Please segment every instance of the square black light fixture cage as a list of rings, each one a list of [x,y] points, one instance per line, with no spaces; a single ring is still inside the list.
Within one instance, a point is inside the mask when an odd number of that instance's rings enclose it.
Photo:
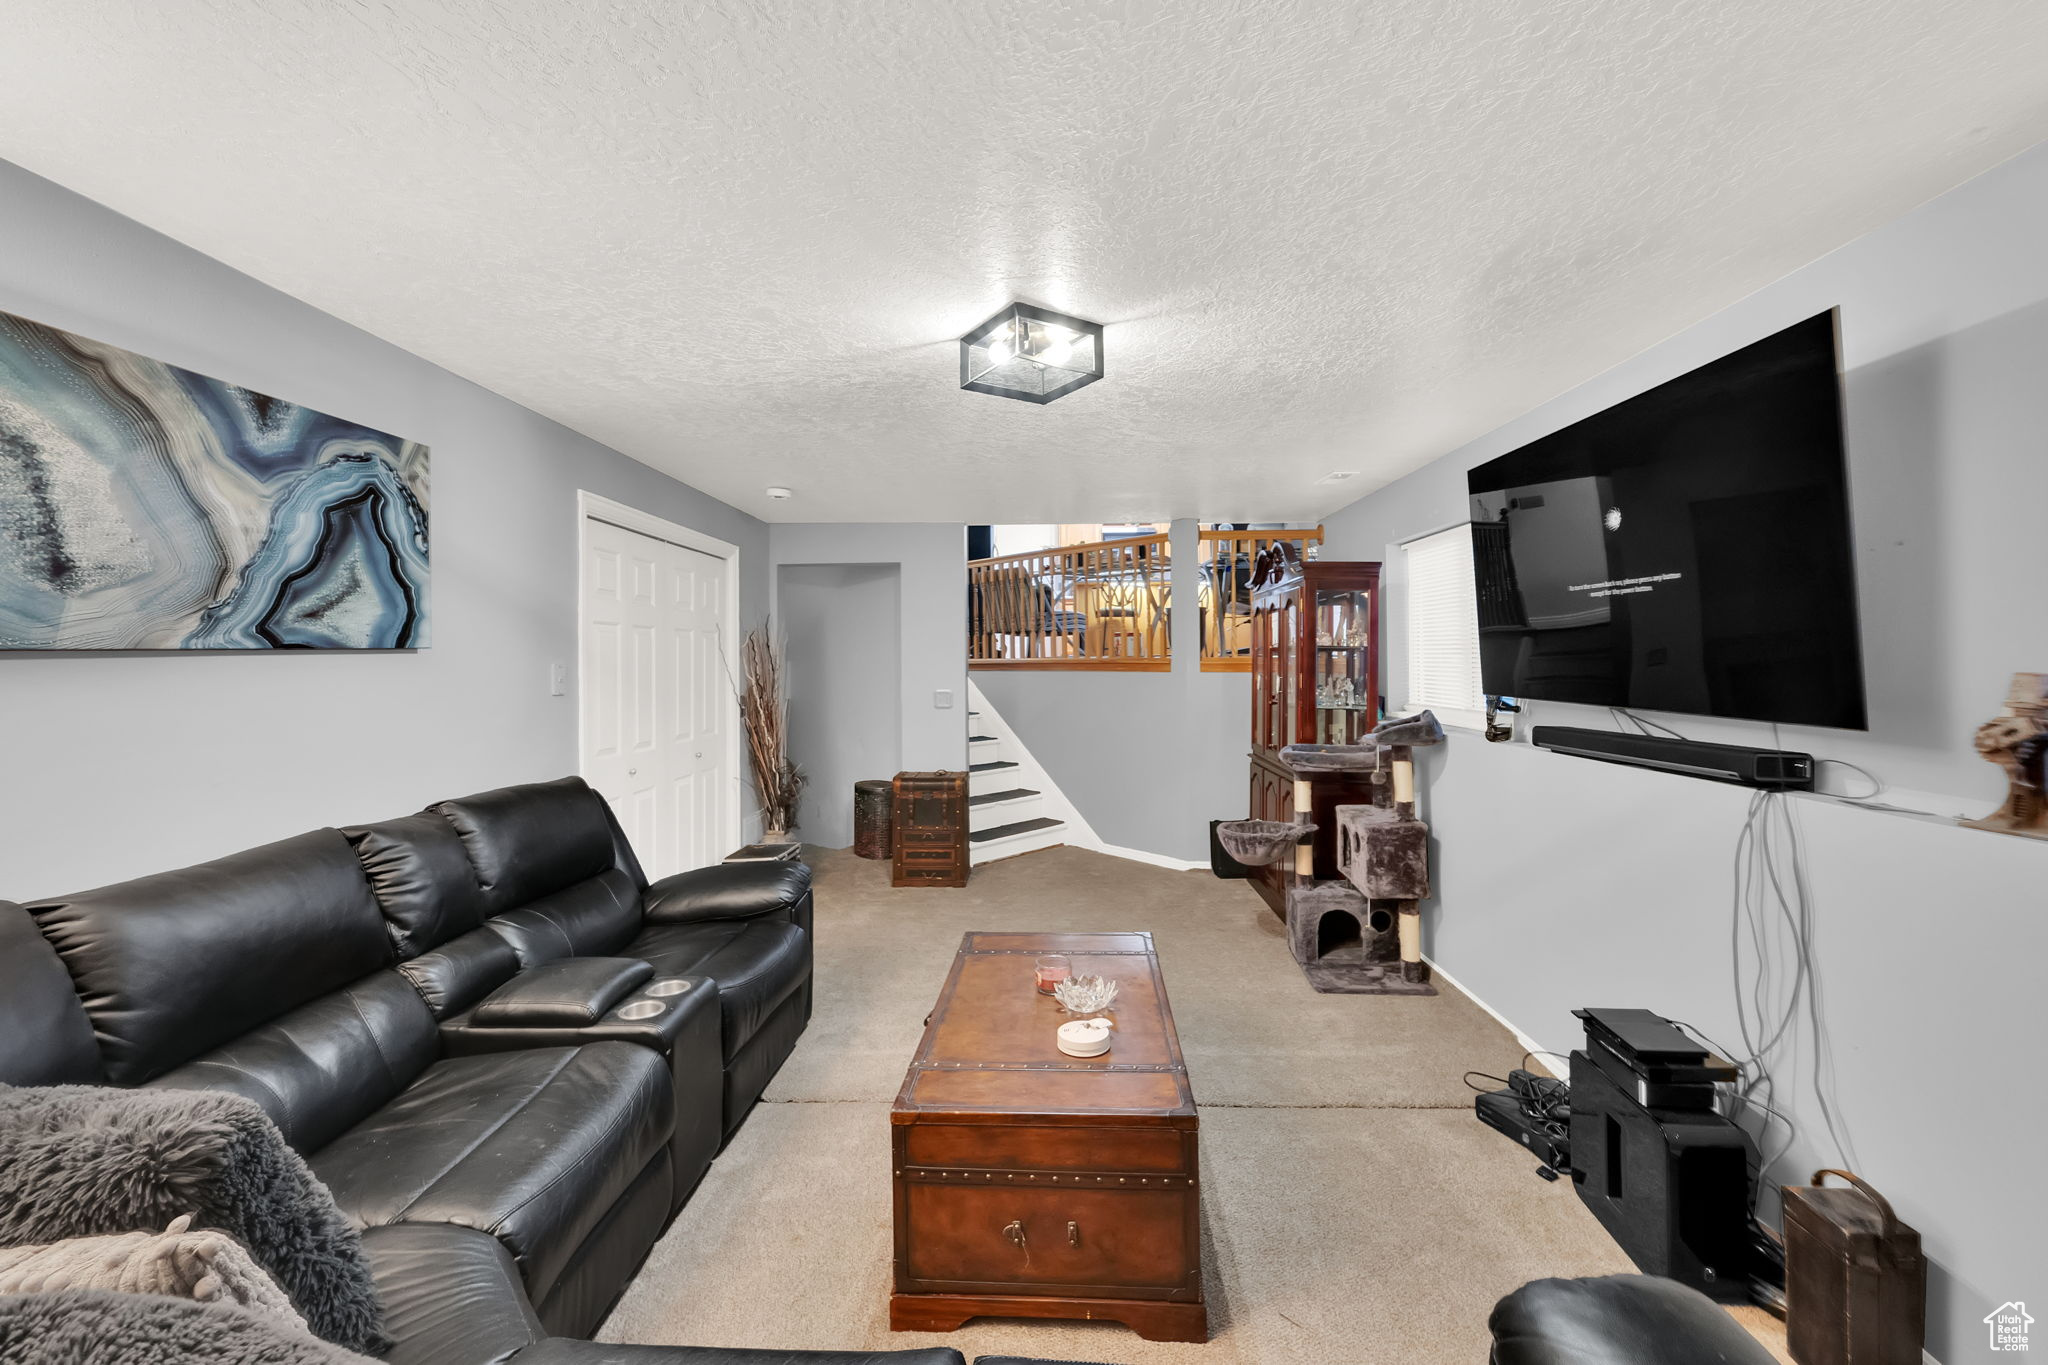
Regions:
[[[1045,404],[1103,378],[1103,325],[1020,302],[1006,306],[960,339],[961,387],[969,391]]]

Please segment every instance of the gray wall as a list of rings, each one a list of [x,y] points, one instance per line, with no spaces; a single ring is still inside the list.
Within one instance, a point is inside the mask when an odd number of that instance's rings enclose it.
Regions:
[[[776,627],[785,644],[788,671],[791,757],[809,778],[798,812],[798,830],[803,841],[837,849],[852,844],[852,784],[858,780],[892,777],[899,769],[901,751],[901,566],[896,564],[782,566],[777,573]]]
[[[1106,845],[1207,864],[1209,821],[1247,815],[1251,675],[1200,672],[1200,643],[1194,629],[1175,629],[1171,673],[1004,670],[977,670],[974,682]],[[1194,602],[1199,594],[1195,520],[1172,522],[1173,601]]]
[[[900,760],[891,770],[958,770],[966,763],[966,656],[967,652],[965,526],[957,523],[782,523],[769,527],[769,555],[778,573],[793,565],[892,565],[898,567],[900,636]],[[950,692],[951,707],[936,707],[934,693]]]
[[[549,664],[576,666],[576,489],[591,490],[740,545],[742,616],[757,620],[767,609],[767,527],[738,511],[21,169],[0,164],[0,308],[431,444],[433,646],[414,653],[0,654],[0,736],[4,736],[5,780],[0,782],[0,897],[48,895],[185,864],[321,825],[399,815],[438,798],[576,771],[576,697],[548,695]]]
[[[1247,674],[1204,674],[1179,668],[1173,673],[1141,673],[987,670],[974,672],[975,683],[1106,845],[1190,861],[1207,862],[1207,821],[1247,814],[1250,680]]]
[[[1794,274],[1611,372],[1327,519],[1331,557],[1389,559],[1396,542],[1464,519],[1465,470],[1828,306],[1841,305],[1848,428],[1871,721],[1869,734],[1782,728],[1783,744],[1862,764],[1895,786],[1888,800],[1946,814],[1991,810],[2004,783],[1970,748],[1972,728],[1999,708],[2012,671],[2048,668],[2048,595],[2040,591],[2044,509],[2048,509],[2048,252],[2048,149],[2037,149]],[[1795,798],[1815,905],[1817,955],[1840,1108],[1858,1166],[1923,1234],[1932,1263],[1929,1348],[1941,1360],[1975,1359],[1984,1346],[1980,1316],[2006,1300],[2048,1294],[2047,1177],[2036,1158],[2048,1106],[2033,1078],[2047,1037],[2039,983],[2048,952],[2048,845],[1815,798]],[[1457,732],[1426,761],[1424,808],[1436,839],[1437,897],[1425,907],[1425,948],[1446,971],[1547,1048],[1567,1049],[1579,1034],[1569,1009],[1588,1003],[1653,1007],[1727,1041],[1736,1034],[1730,957],[1732,865],[1750,794],[1739,789],[1579,760]],[[1780,1070],[1779,1101],[1800,1132],[1776,1176],[1796,1180],[1837,1159],[1813,1095],[1809,1029],[1797,1065]],[[1405,596],[1396,573],[1387,592],[1388,691],[1401,700]],[[1770,742],[1770,726],[1673,718],[1690,737]],[[1609,726],[1604,711],[1534,703],[1534,722]]]

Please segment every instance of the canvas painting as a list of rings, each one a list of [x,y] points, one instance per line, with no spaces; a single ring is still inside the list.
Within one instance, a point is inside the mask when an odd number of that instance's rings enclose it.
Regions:
[[[428,448],[390,434],[18,317],[0,312],[0,650],[407,649],[428,645]]]

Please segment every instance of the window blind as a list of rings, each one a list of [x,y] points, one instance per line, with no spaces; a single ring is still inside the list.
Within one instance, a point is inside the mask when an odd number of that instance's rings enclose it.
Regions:
[[[1481,678],[1471,528],[1461,525],[1402,544],[1407,578],[1406,629],[1406,711],[1429,707],[1443,720],[1476,726],[1482,723],[1485,705]]]

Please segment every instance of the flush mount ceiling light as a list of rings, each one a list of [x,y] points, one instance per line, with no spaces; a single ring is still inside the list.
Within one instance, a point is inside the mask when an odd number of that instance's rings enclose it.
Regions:
[[[1010,304],[960,339],[961,388],[1044,405],[1103,377],[1102,325],[1019,302]]]

